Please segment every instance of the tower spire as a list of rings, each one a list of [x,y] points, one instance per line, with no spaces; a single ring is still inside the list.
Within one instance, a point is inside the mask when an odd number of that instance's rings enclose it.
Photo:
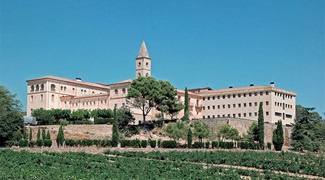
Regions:
[[[137,58],[142,58],[143,57],[150,58],[148,51],[146,47],[145,41],[143,39],[140,50],[138,54]]]

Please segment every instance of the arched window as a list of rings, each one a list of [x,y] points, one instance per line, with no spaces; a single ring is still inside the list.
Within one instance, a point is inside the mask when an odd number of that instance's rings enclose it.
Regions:
[[[122,90],[123,95],[124,94],[126,93],[126,89],[124,87]]]
[[[146,73],[146,77],[150,76],[148,75],[150,74]]]
[[[39,91],[39,85],[37,83],[36,87],[36,91]]]
[[[55,85],[53,84],[51,84],[51,91],[55,91]]]
[[[118,89],[115,89],[115,94],[118,94]]]
[[[44,84],[41,84],[41,90],[44,90]]]
[[[138,73],[138,76],[141,76],[141,73]]]
[[[141,65],[141,62],[138,62],[138,67],[142,66]]]
[[[29,89],[33,92],[35,88],[34,85],[31,85],[31,89]]]
[[[147,68],[149,64],[147,61],[146,64]]]

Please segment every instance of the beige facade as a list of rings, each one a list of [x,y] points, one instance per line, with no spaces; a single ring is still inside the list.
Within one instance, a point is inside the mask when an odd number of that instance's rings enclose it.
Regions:
[[[257,120],[258,114],[259,102],[263,103],[264,116],[265,122],[274,123],[281,119],[284,124],[290,124],[294,122],[295,114],[295,103],[296,93],[280,89],[274,87],[274,82],[267,86],[256,86],[252,85],[247,87],[213,90],[210,88],[201,88],[189,90],[189,103],[190,119],[210,119],[230,117],[241,118],[251,120]],[[79,109],[85,109],[89,110],[98,109],[113,109],[115,105],[119,108],[123,106],[129,106],[126,99],[128,88],[132,81],[132,79],[110,84],[104,84],[84,82],[79,78],[75,80],[53,76],[46,76],[44,77],[27,80],[27,115],[30,115],[33,110],[41,108],[48,109],[69,109],[73,111]],[[140,50],[135,60],[135,67],[136,77],[141,76],[151,76],[151,60],[144,41],[142,43]],[[133,108],[131,110],[136,119],[135,124],[143,119],[141,110]],[[154,119],[159,112],[153,108],[145,119],[150,120]],[[184,103],[185,93],[183,90],[177,90],[179,100]],[[175,117],[180,118],[185,114],[183,110]]]

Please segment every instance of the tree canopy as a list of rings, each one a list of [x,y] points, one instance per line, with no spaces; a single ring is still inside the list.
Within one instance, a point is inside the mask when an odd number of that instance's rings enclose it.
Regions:
[[[264,121],[263,106],[262,102],[261,101],[259,105],[258,118],[258,137],[259,145],[261,149],[264,149]]]
[[[194,121],[193,123],[194,131],[193,133],[195,137],[199,138],[199,139],[202,143],[202,139],[204,138],[207,138],[209,136],[210,132],[210,127],[206,124],[198,121]]]
[[[232,127],[228,124],[225,124],[218,127],[219,132],[218,130],[218,137],[219,137],[221,141],[225,139],[238,140],[240,139],[239,132],[237,129]]]
[[[282,122],[280,119],[277,124],[277,127],[273,132],[272,140],[274,147],[276,151],[281,151],[282,149],[282,147],[284,143],[284,138],[282,126]]]
[[[244,140],[250,142],[258,141],[258,124],[255,122],[253,122],[251,126],[250,125],[248,132],[247,130],[247,135],[244,135]]]
[[[3,144],[5,141],[10,140],[13,136],[14,132],[15,132],[20,129],[23,128],[23,119],[21,111],[21,105],[20,101],[16,99],[16,95],[13,94],[12,95],[10,91],[3,86],[0,86],[0,144]]]
[[[164,128],[166,129],[164,129],[167,136],[174,139],[174,140],[185,139],[187,135],[188,131],[189,128],[187,124],[181,122],[178,122],[174,123],[170,123]]]

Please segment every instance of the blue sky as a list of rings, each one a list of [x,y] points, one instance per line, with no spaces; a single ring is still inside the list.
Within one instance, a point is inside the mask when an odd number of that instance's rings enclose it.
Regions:
[[[144,0],[116,1],[100,0],[92,1],[78,0],[64,1],[4,1],[0,2],[0,28],[0,84],[5,86],[12,92],[17,94],[17,98],[26,106],[26,80],[48,75],[52,75],[69,78],[81,77],[84,81],[95,82],[112,83],[135,77],[135,58],[139,50],[142,40],[145,40],[150,55],[152,59],[152,75],[158,79],[168,80],[178,89],[204,87],[208,86],[216,89],[225,88],[229,86],[240,87],[251,84],[260,85],[267,85],[273,80],[276,87],[297,92],[297,103],[307,107],[316,107],[319,114],[325,112],[325,80],[324,13],[325,5],[323,0],[262,1],[258,0],[238,1],[218,0],[204,1],[180,0],[148,1]]]

